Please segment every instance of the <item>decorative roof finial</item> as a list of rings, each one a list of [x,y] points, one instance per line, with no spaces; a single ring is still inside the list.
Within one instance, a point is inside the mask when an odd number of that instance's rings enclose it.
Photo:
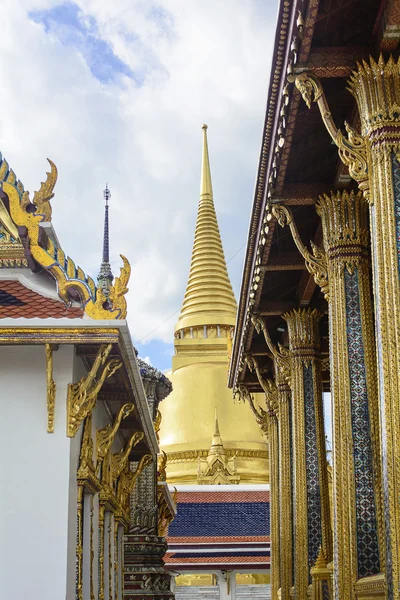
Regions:
[[[108,214],[109,208],[109,200],[111,197],[111,193],[108,187],[108,183],[107,182],[103,193],[105,201],[105,215],[104,224],[103,247],[102,261],[98,278],[98,284],[103,290],[105,295],[108,296],[113,279],[114,279],[109,261],[109,218]]]

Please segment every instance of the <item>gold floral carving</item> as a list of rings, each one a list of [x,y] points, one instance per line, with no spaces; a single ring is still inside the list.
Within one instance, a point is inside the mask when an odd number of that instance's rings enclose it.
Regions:
[[[94,587],[93,567],[94,557],[94,539],[93,541],[94,527],[93,521],[94,519],[94,497],[92,494],[90,497],[90,529],[89,552],[90,567],[89,578],[90,600],[95,600]]]
[[[55,400],[56,396],[56,384],[53,378],[53,348],[51,344],[45,344],[46,364],[46,370],[47,392],[47,433],[53,433],[54,431]]]
[[[320,286],[325,298],[329,300],[329,288],[327,266],[325,253],[319,248],[311,242],[313,254],[312,255],[303,243],[298,232],[291,210],[283,205],[273,205],[272,209],[272,213],[282,227],[288,225],[290,229],[293,239],[298,249],[305,261],[305,265],[310,274],[313,275],[316,284]]]
[[[130,471],[128,464],[122,472],[119,479],[117,489],[117,497],[119,502],[122,507],[126,506],[129,500],[129,496],[132,492],[134,488],[136,482],[138,478],[141,474],[146,466],[152,462],[153,458],[151,454],[147,454],[142,457],[135,471]]]
[[[104,578],[104,555],[105,521],[105,505],[100,502],[99,509],[98,538],[98,580],[98,596],[99,600],[104,600],[105,596],[105,591],[104,587],[105,583]]]
[[[97,430],[96,435],[97,461],[97,468],[98,468],[111,447],[122,420],[131,414],[134,409],[134,403],[125,403],[120,409],[113,424],[109,424],[105,427],[99,430]]]
[[[77,532],[76,555],[76,598],[79,600],[83,600],[83,503],[84,489],[83,485],[78,485],[77,490]]]
[[[50,217],[48,200],[52,193],[50,184],[44,183],[35,197],[43,213],[38,212],[38,209],[32,211],[28,209],[32,205],[26,192],[22,192],[14,182],[3,181],[2,187],[9,200],[11,219],[18,226],[25,227],[29,240],[29,249],[32,256],[42,268],[46,270],[56,279],[59,297],[67,304],[71,303],[69,292],[74,291],[78,293],[85,309],[85,313],[92,318],[105,320],[126,318],[127,308],[125,295],[128,290],[128,285],[131,269],[128,261],[122,254],[123,266],[119,275],[111,287],[108,299],[101,288],[97,288],[92,278],[86,276],[80,267],[77,267],[72,259],[66,256],[63,250],[55,245],[51,239],[47,238],[46,247],[42,247],[39,241],[40,224]],[[52,178],[50,173],[48,180]]]
[[[91,369],[88,374],[75,384],[69,384],[67,398],[67,433],[68,437],[74,437],[80,425],[85,418],[92,410],[96,402],[98,394],[106,378],[111,376],[122,366],[122,362],[116,359],[112,359],[106,362],[108,356],[112,348],[111,344],[105,345],[104,343],[99,349]]]
[[[311,73],[303,72],[296,77],[295,84],[308,107],[311,107],[312,102],[317,102],[322,118],[327,130],[336,146],[338,147],[339,155],[343,163],[348,166],[350,176],[357,181],[360,188],[363,192],[366,199],[369,199],[368,164],[366,146],[365,140],[359,135],[346,122],[345,125],[348,137],[343,134],[341,130],[337,128],[332,117],[322,86],[318,78]]]

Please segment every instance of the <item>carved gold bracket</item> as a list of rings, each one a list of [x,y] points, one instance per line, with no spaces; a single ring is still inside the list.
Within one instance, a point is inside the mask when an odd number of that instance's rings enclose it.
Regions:
[[[316,283],[321,289],[326,299],[329,300],[329,293],[328,272],[326,255],[324,251],[316,246],[311,242],[313,253],[312,255],[303,243],[298,232],[291,210],[282,205],[273,205],[272,212],[281,227],[288,225],[290,229],[293,239],[298,249],[305,261],[305,265],[310,274],[313,276]]]
[[[122,420],[131,414],[134,409],[134,403],[125,403],[120,409],[118,414],[115,419],[113,425],[109,424],[104,428],[97,430],[96,435],[97,461],[97,470],[111,447]]]
[[[144,437],[144,432],[135,432],[131,437],[125,449],[123,449],[116,453],[111,455],[111,464],[112,478],[114,482],[120,475],[124,469],[128,461],[132,448],[138,444]]]
[[[129,470],[129,465],[126,465],[125,469],[121,473],[118,483],[117,492],[118,501],[122,507],[126,506],[129,496],[129,494],[133,491],[135,483],[143,471],[145,467],[151,463],[153,459],[151,454],[147,454],[142,457],[135,472]]]
[[[69,384],[68,388],[67,403],[67,433],[68,437],[74,437],[82,422],[91,411],[96,403],[97,396],[105,380],[113,374],[122,366],[122,362],[116,359],[106,360],[112,348],[111,344],[105,345],[104,343],[99,349],[92,367],[89,373],[78,382],[74,384]]]
[[[280,376],[290,385],[291,372],[290,359],[290,352],[285,348],[279,344],[278,347],[272,342],[265,320],[259,315],[253,314],[251,318],[252,322],[258,334],[263,333],[265,341],[274,359],[277,379],[279,382]]]
[[[264,378],[256,358],[250,355],[246,355],[244,359],[250,371],[256,373],[259,382],[265,394],[266,398],[267,405],[275,409],[278,407],[278,391],[275,383],[272,379],[268,378]]]
[[[260,406],[256,407],[253,396],[248,389],[244,384],[240,384],[234,391],[234,395],[238,394],[240,398],[243,402],[248,402],[257,423],[260,427],[264,434],[268,437],[269,429],[269,422],[268,413],[263,409]]]
[[[53,378],[53,348],[51,344],[45,344],[46,364],[47,395],[47,433],[54,433],[55,400],[56,394],[56,384]]]
[[[367,158],[366,143],[362,136],[357,134],[346,122],[345,125],[348,137],[343,134],[341,130],[337,128],[332,117],[320,80],[314,74],[303,72],[296,77],[295,84],[309,109],[314,101],[317,103],[323,121],[329,134],[338,148],[340,158],[345,165],[348,166],[350,175],[358,184],[366,199],[369,201],[368,163]]]

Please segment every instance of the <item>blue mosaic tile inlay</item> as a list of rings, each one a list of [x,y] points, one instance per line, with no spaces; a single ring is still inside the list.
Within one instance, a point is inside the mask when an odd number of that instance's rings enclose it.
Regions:
[[[208,537],[229,536],[270,536],[270,511],[269,502],[226,502],[204,503],[184,503],[178,503],[177,515],[170,525],[168,535],[170,537],[197,537],[204,536]]]
[[[349,365],[352,422],[354,463],[356,506],[357,548],[358,558],[358,574],[359,578],[380,573],[380,567],[373,474],[373,465],[368,400],[365,365],[359,292],[358,269],[351,274],[346,268],[344,275],[346,302],[346,317]]]
[[[314,565],[319,553],[319,549],[322,543],[321,502],[318,457],[316,419],[315,415],[314,396],[313,371],[312,366],[307,367],[304,363],[303,366],[304,396],[305,426],[306,452],[307,505],[308,513],[308,559],[310,568]]]
[[[397,245],[398,263],[398,267],[399,279],[400,277],[400,162],[395,154],[396,153],[392,153],[392,163],[393,179],[394,201],[395,222],[396,226],[396,239]]]

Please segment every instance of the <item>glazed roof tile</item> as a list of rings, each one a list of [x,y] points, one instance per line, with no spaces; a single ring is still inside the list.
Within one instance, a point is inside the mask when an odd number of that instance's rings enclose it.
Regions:
[[[258,535],[260,536],[176,536],[167,538],[170,545],[175,544],[213,544],[246,543],[261,543],[270,542],[270,536]]]
[[[252,490],[246,491],[217,491],[213,492],[193,491],[178,491],[177,503],[191,503],[195,502],[202,503],[216,503],[247,502],[251,503],[256,502],[261,502],[268,503],[270,498],[270,492],[262,490],[258,491]]]
[[[215,502],[181,502],[178,495],[178,506],[177,515],[170,525],[168,537],[172,543],[178,537],[194,538],[205,537],[229,537],[234,533],[236,538],[259,536],[266,538],[270,532],[270,520],[269,501],[245,502],[241,501]]]
[[[13,280],[0,280],[0,318],[40,318],[44,319],[49,318],[72,318],[70,319],[82,318],[84,314],[84,310],[79,307],[69,307],[60,301],[51,299],[42,295],[23,286],[19,281]]]

